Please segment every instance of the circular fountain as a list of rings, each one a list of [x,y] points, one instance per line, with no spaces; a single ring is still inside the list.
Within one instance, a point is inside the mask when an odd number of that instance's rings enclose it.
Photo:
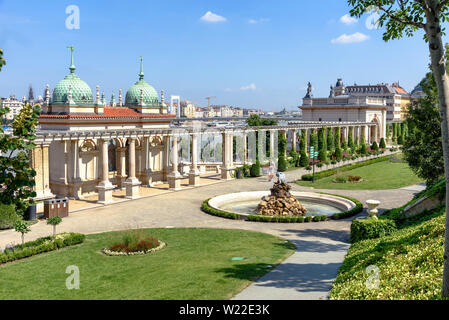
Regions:
[[[237,214],[244,218],[250,215],[260,214],[260,204],[273,194],[269,191],[254,191],[252,192],[243,192],[226,194],[215,197],[209,200],[208,205],[214,209]],[[338,196],[309,192],[304,192],[290,191],[291,196],[300,202],[302,206],[306,209],[305,216],[309,216],[322,215],[331,216],[334,214],[348,211],[356,207],[356,204],[352,201]]]

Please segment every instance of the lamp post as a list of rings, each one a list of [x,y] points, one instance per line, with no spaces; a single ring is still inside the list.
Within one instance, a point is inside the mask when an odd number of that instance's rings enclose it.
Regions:
[[[312,183],[316,182],[315,181],[315,158],[316,160],[318,156],[318,152],[314,150],[314,146],[310,146],[309,151],[309,156],[312,160],[313,168],[313,172]]]

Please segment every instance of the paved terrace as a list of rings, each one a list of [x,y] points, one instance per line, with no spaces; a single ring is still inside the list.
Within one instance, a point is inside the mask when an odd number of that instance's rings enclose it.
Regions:
[[[58,232],[80,232],[86,234],[97,233],[135,228],[188,227],[240,229],[268,233],[293,242],[297,248],[296,252],[276,268],[237,295],[234,299],[326,299],[342,262],[349,246],[349,238],[350,220],[329,221],[318,223],[288,224],[262,223],[228,220],[203,213],[200,209],[201,204],[205,199],[218,195],[233,192],[267,190],[273,185],[264,177],[250,179],[234,180],[206,185],[197,188],[165,193],[153,196],[80,211],[72,213],[58,227]],[[392,191],[372,190],[357,191],[353,190],[316,190],[351,196],[364,202],[368,199],[377,199],[381,201],[381,210],[397,207],[410,200],[417,191],[416,188],[405,188]],[[26,241],[52,234],[52,228],[43,221],[31,226],[31,232],[26,235]],[[0,248],[10,243],[20,243],[20,235],[13,230],[0,232]],[[286,172],[287,179],[291,182],[301,175],[301,170]],[[311,191],[311,189],[292,184],[292,189],[296,191]]]

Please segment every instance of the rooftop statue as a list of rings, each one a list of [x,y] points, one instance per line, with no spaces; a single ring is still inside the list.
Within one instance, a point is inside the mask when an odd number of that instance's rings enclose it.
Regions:
[[[311,98],[313,97],[312,90],[313,90],[312,86],[310,82],[308,82],[307,92],[305,97],[303,98]]]

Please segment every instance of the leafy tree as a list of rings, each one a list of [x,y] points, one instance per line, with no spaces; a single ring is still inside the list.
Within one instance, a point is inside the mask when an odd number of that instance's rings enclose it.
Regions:
[[[0,49],[0,71],[1,71],[3,66],[6,65],[6,62],[3,57],[3,52],[1,48]]]
[[[330,151],[334,150],[334,139],[333,130],[332,128],[328,128],[327,133],[327,150]]]
[[[287,143],[285,135],[280,133],[279,136],[279,140],[278,145],[279,149],[278,156],[278,171],[283,172],[287,170],[287,162],[285,158],[286,145]]]
[[[409,115],[406,121],[409,128],[411,128],[408,135],[405,139],[403,146],[403,151],[405,158],[411,168],[420,178],[425,179],[428,185],[432,185],[444,175],[444,161],[442,145],[442,138],[440,126],[440,115],[438,107],[438,92],[433,74],[430,71],[420,83],[423,89],[425,96],[411,103],[408,111]]]
[[[350,129],[349,127],[348,138],[348,147],[352,150],[354,147],[353,130],[353,127],[351,127]]]
[[[299,165],[302,167],[307,167],[309,164],[309,159],[307,153],[307,135],[306,130],[302,130],[300,145],[300,152]]]
[[[326,161],[327,159],[327,146],[325,134],[326,130],[326,128],[321,128],[319,129],[318,142],[318,149],[319,147],[318,154],[318,159],[322,161]]]
[[[310,146],[313,146],[316,152],[318,149],[318,137],[316,132],[315,129],[312,129],[310,135]]]
[[[341,130],[338,126],[335,131],[334,138],[334,144],[335,148],[340,147],[341,135]]]
[[[30,166],[29,152],[35,147],[34,141],[36,137],[36,128],[40,111],[39,107],[26,104],[15,118],[12,125],[12,135],[4,133],[3,127],[0,127],[0,185],[3,188],[0,194],[0,202],[7,205],[14,204],[17,213],[23,216],[29,205],[34,201],[31,199],[37,195],[32,189],[35,184],[34,178],[36,173]],[[0,118],[10,111],[8,108],[0,107]],[[3,57],[3,53],[0,49],[0,69],[5,63]]]
[[[24,238],[25,234],[31,231],[28,227],[27,223],[21,220],[19,220],[14,224],[14,228],[16,232],[21,233],[22,249],[24,248]]]
[[[392,124],[393,128],[393,132],[392,141],[395,142],[397,141],[398,133],[397,127],[397,123],[394,123]]]
[[[449,76],[445,61],[445,49],[443,45],[442,36],[445,30],[441,23],[447,22],[449,11],[449,0],[348,0],[348,3],[352,8],[350,12],[351,16],[360,17],[368,10],[374,7],[382,13],[377,22],[380,27],[387,26],[382,38],[386,41],[393,39],[400,39],[405,35],[409,37],[413,36],[415,32],[421,29],[425,34],[424,38],[428,45],[431,65],[438,93],[438,101],[441,121],[442,141],[444,160],[446,187],[446,212],[444,262],[442,293],[443,297],[449,297],[449,109]]]
[[[52,225],[53,227],[53,236],[57,235],[56,234],[56,226],[62,222],[62,218],[58,216],[53,216],[47,220],[47,224]]]

